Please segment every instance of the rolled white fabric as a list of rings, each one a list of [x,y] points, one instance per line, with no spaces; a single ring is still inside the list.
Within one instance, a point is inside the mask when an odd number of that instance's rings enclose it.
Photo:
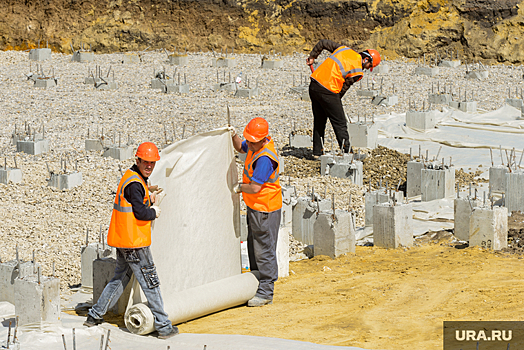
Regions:
[[[245,303],[250,299],[255,296],[259,283],[257,277],[252,273],[244,273],[176,293],[171,298],[171,304],[166,306],[166,310],[172,323],[177,324]],[[128,308],[124,318],[127,329],[132,333],[140,335],[144,335],[154,331],[154,318],[152,312],[146,304],[140,303]]]

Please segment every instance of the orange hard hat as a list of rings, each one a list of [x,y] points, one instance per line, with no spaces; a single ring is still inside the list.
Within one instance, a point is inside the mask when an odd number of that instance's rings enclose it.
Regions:
[[[258,142],[265,138],[269,133],[269,127],[268,122],[264,119],[260,117],[256,117],[249,122],[245,128],[243,134],[244,138],[248,141],[253,142]]]
[[[363,52],[367,57],[371,58],[372,67],[370,69],[371,73],[373,70],[373,68],[379,65],[381,61],[381,57],[378,51],[377,51],[373,49],[369,49]]]
[[[151,162],[160,160],[160,157],[158,149],[154,143],[150,142],[145,142],[141,144],[140,144],[135,155],[137,157],[146,161],[150,161]]]

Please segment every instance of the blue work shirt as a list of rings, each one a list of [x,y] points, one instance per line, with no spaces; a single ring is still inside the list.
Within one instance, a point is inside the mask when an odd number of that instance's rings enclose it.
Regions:
[[[267,182],[277,166],[277,163],[267,156],[262,156],[257,159],[253,165],[253,175],[252,177],[253,181],[259,184],[263,184]],[[248,149],[247,142],[243,141],[241,145],[242,152],[248,153]]]

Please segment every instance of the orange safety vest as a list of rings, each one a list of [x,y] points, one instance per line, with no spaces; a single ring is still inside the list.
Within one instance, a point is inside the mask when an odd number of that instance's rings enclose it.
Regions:
[[[262,212],[272,212],[282,208],[282,197],[281,188],[279,180],[279,160],[273,140],[269,137],[267,137],[269,142],[257,152],[253,152],[248,150],[245,162],[243,176],[243,183],[251,183],[254,171],[253,166],[256,160],[263,156],[267,156],[278,164],[266,183],[262,184],[261,190],[257,193],[254,194],[242,193],[243,199],[246,205],[251,209]]]
[[[341,46],[312,73],[311,78],[315,80],[329,90],[335,93],[339,93],[342,89],[344,82],[347,77],[359,77],[357,81],[361,79],[363,75],[362,62],[362,58],[359,53],[345,46]]]
[[[144,221],[136,219],[132,209],[132,205],[124,198],[124,191],[127,185],[133,182],[137,182],[141,183],[145,190],[145,194],[143,203],[149,207],[150,206],[149,191],[147,185],[141,176],[135,171],[128,169],[124,174],[120,181],[115,198],[113,210],[107,238],[108,244],[113,247],[120,248],[137,248],[146,247],[151,245],[151,221]]]

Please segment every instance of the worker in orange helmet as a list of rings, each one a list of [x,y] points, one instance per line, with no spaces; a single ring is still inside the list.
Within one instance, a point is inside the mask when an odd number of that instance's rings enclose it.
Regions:
[[[374,67],[378,66],[381,60],[380,54],[375,50],[369,49],[359,53],[347,47],[327,39],[322,39],[314,47],[305,63],[311,67],[323,50],[327,50],[332,53],[311,75],[309,90],[314,118],[313,135],[313,158],[318,158],[323,152],[323,143],[326,123],[329,118],[339,146],[347,154],[350,150],[350,143],[346,119],[341,100],[348,88],[363,77],[364,70],[368,69],[372,72]]]
[[[153,142],[145,142],[138,146],[136,154],[136,164],[126,171],[120,181],[115,199],[107,240],[108,244],[117,249],[117,262],[114,276],[104,289],[97,302],[89,311],[84,325],[90,327],[103,323],[103,316],[107,310],[115,305],[134,274],[148,300],[148,305],[154,315],[155,327],[158,332],[158,338],[167,339],[179,333],[178,328],[173,326],[165,311],[159,285],[159,280],[150,250],[151,240],[151,222],[160,216],[160,210],[159,205],[165,194],[157,185],[148,187],[147,183],[156,163],[160,158],[158,149]]]
[[[243,134],[245,141],[241,140],[234,128],[230,127],[234,148],[241,153],[247,153],[244,168],[242,182],[235,187],[235,193],[242,193],[243,199],[247,207],[247,213],[248,235],[247,239],[250,270],[258,270],[260,274],[259,286],[255,296],[248,301],[248,306],[255,307],[273,303],[274,282],[278,279],[278,269],[276,253],[276,246],[281,218],[282,198],[281,188],[279,180],[279,158],[273,141],[269,135],[269,125],[265,119],[258,117],[251,120],[245,128]]]

